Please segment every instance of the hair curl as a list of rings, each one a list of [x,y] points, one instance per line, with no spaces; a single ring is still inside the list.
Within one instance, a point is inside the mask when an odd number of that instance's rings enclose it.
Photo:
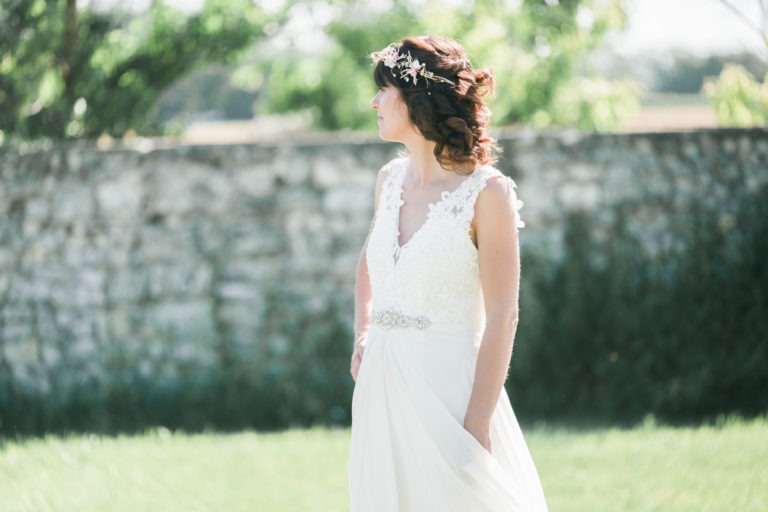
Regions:
[[[490,110],[484,100],[494,93],[494,77],[489,69],[473,70],[465,51],[459,43],[449,38],[432,36],[405,37],[397,46],[400,53],[410,53],[413,58],[426,65],[426,69],[453,82],[419,80],[417,84],[406,81],[386,67],[383,61],[377,62],[373,72],[374,80],[378,87],[394,86],[398,89],[408,109],[410,120],[425,138],[436,143],[434,154],[441,166],[459,172],[463,169],[494,163],[499,149],[495,140],[488,133]]]

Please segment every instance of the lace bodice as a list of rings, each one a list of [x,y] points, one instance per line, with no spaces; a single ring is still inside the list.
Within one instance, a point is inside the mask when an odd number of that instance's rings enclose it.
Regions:
[[[470,227],[474,214],[474,207],[477,197],[491,177],[503,176],[498,170],[490,166],[480,167],[451,192],[445,191],[437,202],[430,204],[426,221],[401,247],[398,242],[400,209],[403,204],[403,186],[408,160],[401,158],[392,161],[381,170],[385,175],[375,219],[366,250],[366,259],[372,291],[373,311],[391,310],[414,316],[424,316],[434,321],[478,323],[483,319],[482,299],[478,268],[478,252],[470,237]]]

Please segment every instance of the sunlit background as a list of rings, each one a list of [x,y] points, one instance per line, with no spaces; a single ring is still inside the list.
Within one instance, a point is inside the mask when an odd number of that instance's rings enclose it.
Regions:
[[[93,0],[68,3],[92,29],[70,37],[82,46],[89,61],[66,63],[66,45],[56,53],[57,41],[68,38],[63,19],[30,32],[23,23],[8,15],[7,48],[26,60],[5,59],[4,70],[32,78],[33,87],[8,86],[1,97],[6,117],[0,127],[0,142],[18,137],[113,138],[132,136],[172,137],[188,143],[245,142],[313,131],[372,130],[375,126],[366,102],[373,90],[366,69],[366,54],[405,33],[446,33],[466,43],[476,64],[494,68],[499,85],[494,106],[497,127],[570,128],[605,131],[635,131],[763,125],[762,107],[743,108],[743,102],[764,105],[765,91],[758,86],[766,70],[765,15],[758,0],[723,0],[539,2],[505,1],[398,1],[382,2],[323,1],[303,2],[282,0],[224,3],[176,0],[168,2]],[[146,60],[161,51],[169,55],[178,50],[176,64],[148,65]],[[29,13],[45,17],[58,8],[55,3],[30,2],[38,6]],[[136,108],[128,121],[118,113],[121,101]],[[78,83],[69,85],[63,71],[73,63]],[[94,89],[110,88],[110,80],[119,87],[111,98]]]
[[[506,387],[522,424],[553,512],[768,511],[768,134],[768,3],[764,0],[145,0],[0,0],[0,511],[346,511],[346,463],[353,383],[348,373],[352,328],[354,268],[372,216],[375,172],[400,149],[379,140],[369,100],[374,93],[369,53],[410,34],[441,33],[463,41],[475,66],[492,67],[498,84],[493,102],[493,130],[503,150],[497,167],[515,180],[523,201],[521,319]]]

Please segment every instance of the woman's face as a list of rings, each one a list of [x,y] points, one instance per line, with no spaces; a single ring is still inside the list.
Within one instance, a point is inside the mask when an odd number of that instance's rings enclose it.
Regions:
[[[393,86],[389,85],[380,89],[370,102],[372,108],[378,111],[379,136],[386,141],[397,142],[401,142],[413,135],[415,131],[409,117],[407,107],[402,99],[398,89]]]

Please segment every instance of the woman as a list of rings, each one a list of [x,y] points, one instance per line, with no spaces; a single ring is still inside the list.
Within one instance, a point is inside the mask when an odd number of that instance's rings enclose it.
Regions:
[[[513,183],[493,167],[495,142],[487,133],[489,112],[483,99],[493,91],[493,77],[488,70],[473,70],[461,46],[448,38],[413,37],[371,55],[375,62],[374,78],[379,88],[370,105],[377,111],[380,138],[405,144],[407,157],[395,159],[380,170],[376,188],[376,213],[358,265],[355,292],[355,339],[350,371],[355,381],[349,467],[351,507],[352,512],[482,512],[546,511],[540,482],[504,388],[517,323],[519,278],[518,215]]]

